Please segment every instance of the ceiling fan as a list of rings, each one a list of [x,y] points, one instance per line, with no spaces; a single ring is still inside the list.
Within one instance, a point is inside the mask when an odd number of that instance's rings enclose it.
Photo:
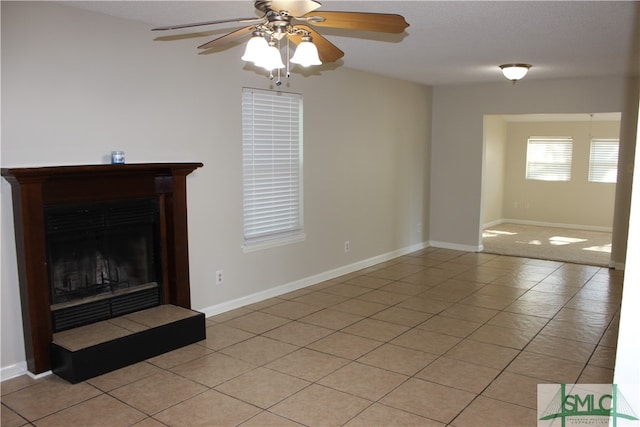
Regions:
[[[239,41],[252,34],[243,58],[271,72],[275,69],[279,70],[285,66],[281,59],[279,50],[281,41],[291,42],[297,46],[295,53],[289,62],[306,66],[338,61],[345,53],[325,38],[312,27],[321,27],[389,33],[402,33],[409,25],[401,15],[381,13],[322,11],[315,11],[322,5],[314,0],[255,0],[255,7],[260,13],[262,17],[226,19],[158,27],[154,31],[173,30],[226,23],[248,24],[243,27],[199,46],[203,54],[211,53],[222,46]],[[157,38],[161,40],[172,40],[191,37],[195,35],[177,35]],[[195,36],[206,35],[200,33]]]

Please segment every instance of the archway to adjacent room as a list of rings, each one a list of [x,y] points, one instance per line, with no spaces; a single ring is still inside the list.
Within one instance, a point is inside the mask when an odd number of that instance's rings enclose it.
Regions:
[[[484,115],[483,187],[482,202],[482,244],[484,252],[606,266],[610,265],[617,169],[617,141],[620,135],[620,113],[595,113],[591,114],[552,114]]]

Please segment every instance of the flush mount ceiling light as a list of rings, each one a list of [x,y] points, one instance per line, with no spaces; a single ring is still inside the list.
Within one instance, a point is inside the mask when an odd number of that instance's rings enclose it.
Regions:
[[[514,63],[516,64],[504,64],[499,66],[505,78],[512,81],[514,84],[519,80],[525,77],[532,65],[528,64]]]
[[[280,70],[286,67],[286,75],[289,76],[289,63],[306,67],[339,60],[344,53],[311,27],[322,27],[388,33],[402,33],[409,25],[402,16],[394,14],[355,12],[343,12],[315,11],[322,5],[314,0],[255,0],[254,7],[261,13],[261,17],[227,19],[154,28],[153,30],[173,30],[200,26],[235,22],[246,26],[199,46],[203,54],[213,53],[228,45],[236,43],[244,37],[251,35],[242,59],[268,71],[271,78],[275,69],[278,76],[276,84],[280,86]],[[184,33],[170,36],[156,38],[156,40],[167,41],[186,38]],[[297,46],[294,54],[289,60],[289,46],[290,42]],[[287,59],[284,63],[281,58],[281,48]],[[207,33],[196,33],[190,37],[196,37]]]

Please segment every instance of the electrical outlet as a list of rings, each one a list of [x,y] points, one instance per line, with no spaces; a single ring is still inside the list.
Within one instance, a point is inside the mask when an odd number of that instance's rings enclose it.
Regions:
[[[346,253],[350,252],[350,243],[348,240],[344,242],[344,252]]]
[[[224,283],[223,274],[223,270],[217,270],[215,274],[215,284],[217,285],[221,285]]]
[[[417,225],[417,231],[418,233],[422,233],[422,225],[423,224],[419,223]]]

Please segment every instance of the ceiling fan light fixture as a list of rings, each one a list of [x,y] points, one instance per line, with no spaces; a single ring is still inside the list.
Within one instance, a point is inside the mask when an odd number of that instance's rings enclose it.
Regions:
[[[242,59],[268,71],[270,79],[274,79],[274,70],[278,70],[276,85],[280,85],[280,70],[286,68],[286,77],[290,77],[291,63],[306,67],[335,62],[344,56],[344,52],[311,27],[315,26],[333,28],[340,30],[356,30],[395,34],[403,33],[409,25],[402,15],[386,13],[329,11],[313,12],[322,5],[316,0],[252,0],[259,17],[223,19],[158,27],[151,30],[172,30],[228,23],[235,23],[243,26],[198,46],[199,49],[205,49],[201,54],[213,53],[226,46],[234,44],[248,36],[252,36],[245,48]],[[209,34],[209,31],[191,34],[180,34],[157,38],[157,40],[170,40],[195,37]],[[291,59],[290,42],[298,45]],[[281,45],[285,45],[282,54],[285,55],[284,64],[281,53]]]
[[[519,80],[525,77],[531,67],[531,64],[513,63],[515,64],[504,64],[499,66],[505,78],[512,81],[515,84]]]
[[[315,65],[321,65],[322,63],[319,57],[318,50],[316,46],[312,42],[312,38],[309,36],[303,36],[301,42],[296,49],[294,54],[290,61],[292,63],[300,65],[304,67]]]
[[[245,51],[241,59],[245,61],[256,63],[263,57],[265,56],[268,51],[269,47],[268,43],[261,33],[257,32],[254,32],[252,37],[247,44]]]
[[[285,64],[282,61],[281,57],[280,52],[274,45],[270,45],[265,52],[265,54],[255,62],[255,65],[263,68],[269,71],[273,71],[275,69],[280,69],[285,68]]]

